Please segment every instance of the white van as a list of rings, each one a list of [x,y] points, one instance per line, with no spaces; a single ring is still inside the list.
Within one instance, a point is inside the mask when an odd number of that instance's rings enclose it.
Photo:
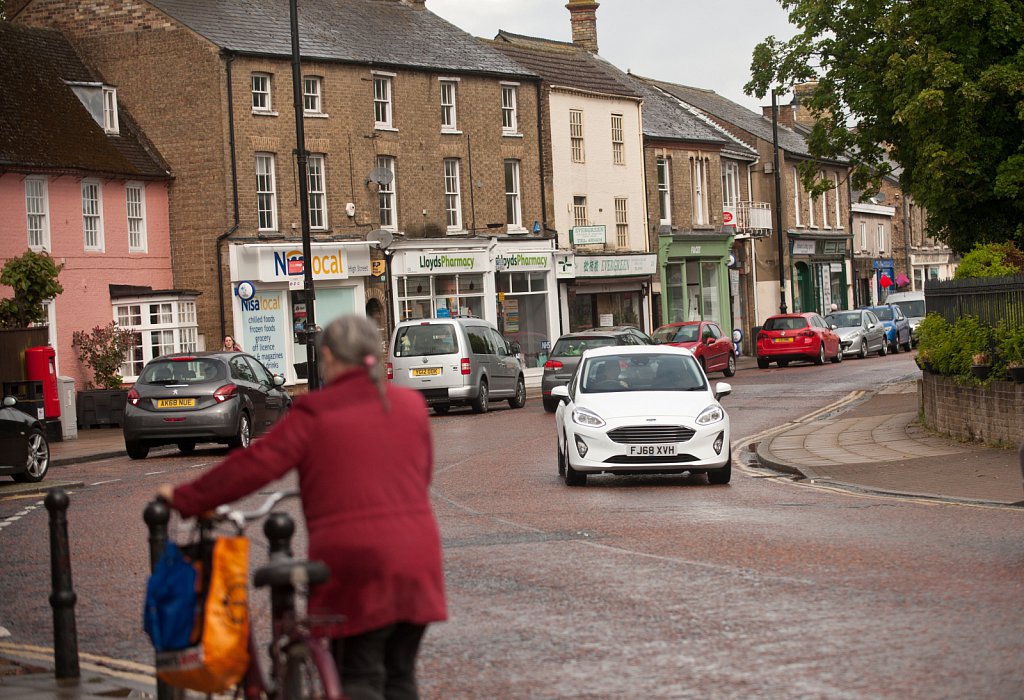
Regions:
[[[507,399],[511,408],[522,408],[527,401],[523,365],[516,345],[507,341],[492,324],[480,318],[438,318],[405,321],[398,324],[389,342],[388,378],[395,384],[420,391],[435,413],[445,415],[452,405],[469,405],[477,414],[488,411],[490,398]]]
[[[911,337],[912,345],[916,346],[917,342],[917,326],[922,321],[926,314],[925,301],[925,296],[923,291],[907,291],[905,292],[895,292],[888,295],[885,299],[885,303],[889,303],[898,305],[910,322],[911,330]]]

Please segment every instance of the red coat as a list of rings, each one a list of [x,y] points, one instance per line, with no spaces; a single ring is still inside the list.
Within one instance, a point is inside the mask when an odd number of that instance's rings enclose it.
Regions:
[[[429,495],[433,461],[430,426],[423,398],[415,391],[388,386],[389,411],[384,410],[376,387],[363,369],[345,373],[322,390],[300,398],[266,436],[253,442],[248,450],[237,450],[193,482],[175,488],[173,506],[188,518],[240,498],[297,468],[309,539],[309,559],[326,561],[333,573],[329,581],[311,591],[310,612],[341,614],[347,618],[342,632],[346,637],[401,621],[422,624],[446,619],[440,538]]]

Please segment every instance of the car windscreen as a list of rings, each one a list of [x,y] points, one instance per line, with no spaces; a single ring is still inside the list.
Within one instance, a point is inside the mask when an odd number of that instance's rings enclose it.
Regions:
[[[792,330],[798,330],[807,327],[807,319],[803,317],[773,317],[766,320],[763,329],[769,331]]]
[[[584,351],[595,348],[611,346],[617,344],[614,338],[608,337],[577,337],[575,338],[561,338],[557,341],[551,353],[551,357],[566,357],[581,356]]]
[[[222,362],[208,358],[191,358],[187,359],[160,359],[152,361],[146,366],[136,383],[161,385],[176,384],[197,384],[207,382],[220,381],[226,379],[226,368]]]
[[[580,369],[580,391],[585,394],[638,392],[645,391],[701,391],[707,388],[705,377],[693,357],[670,354],[651,354],[604,355],[589,358]]]
[[[393,350],[395,357],[410,357],[454,354],[459,352],[454,325],[444,323],[440,324],[426,324],[402,327],[397,332]]]
[[[893,321],[893,315],[891,307],[877,307],[872,309],[872,310],[880,320],[885,321]]]
[[[862,326],[862,316],[861,312],[842,312],[826,315],[826,320],[829,324],[834,325],[840,328],[856,328]]]
[[[696,342],[699,338],[699,331],[700,329],[698,325],[688,325],[684,326],[676,326],[664,327],[656,330],[653,336],[656,343],[687,342]]]
[[[909,317],[922,318],[926,315],[925,304],[925,300],[906,300],[904,301],[900,301],[898,304],[905,315]]]

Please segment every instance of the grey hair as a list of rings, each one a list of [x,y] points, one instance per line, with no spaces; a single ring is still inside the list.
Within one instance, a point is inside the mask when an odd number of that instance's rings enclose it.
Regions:
[[[380,335],[376,326],[368,317],[353,314],[336,318],[317,336],[317,349],[321,352],[324,347],[328,348],[334,357],[344,363],[365,368],[378,390],[386,410],[388,406],[386,396],[386,368],[382,360]]]

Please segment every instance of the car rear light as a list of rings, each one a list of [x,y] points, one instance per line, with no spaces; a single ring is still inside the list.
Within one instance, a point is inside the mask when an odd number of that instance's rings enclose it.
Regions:
[[[563,365],[560,361],[554,360],[548,360],[544,365],[544,370],[559,370],[563,369]]]
[[[386,365],[387,373],[387,380],[393,380],[394,376],[393,363],[387,361]]]
[[[763,332],[759,331],[757,335],[757,341],[759,342],[763,341],[768,340],[769,336]]]
[[[460,361],[460,371],[462,375],[467,375],[471,374],[471,364],[469,358],[462,358]]]
[[[801,336],[808,337],[812,337],[816,336],[814,331],[810,329],[806,329],[800,333]]]
[[[237,386],[233,384],[226,384],[217,389],[214,393],[213,397],[217,403],[222,403],[237,396]]]
[[[127,398],[128,402],[135,406],[138,405],[141,397],[134,387],[128,391]]]
[[[173,357],[168,359],[174,362],[187,362],[196,360],[197,358],[193,356],[182,356],[178,357]]]

